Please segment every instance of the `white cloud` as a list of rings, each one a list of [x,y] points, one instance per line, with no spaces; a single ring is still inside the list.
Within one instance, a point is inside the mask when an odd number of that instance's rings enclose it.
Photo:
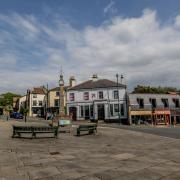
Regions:
[[[56,19],[51,26],[41,22],[33,16],[25,16],[16,15],[17,19],[16,24],[18,24],[19,28],[12,23],[14,16],[8,16],[0,15],[0,21],[8,23],[15,29],[14,36],[6,29],[0,31],[0,37],[5,37],[0,40],[0,45],[6,55],[0,59],[0,66],[1,72],[0,80],[1,84],[0,91],[13,90],[22,92],[31,87],[44,84],[48,82],[55,86],[58,81],[58,74],[62,65],[67,79],[72,74],[76,76],[79,81],[88,79],[93,73],[97,73],[102,77],[115,79],[115,73],[124,74],[127,82],[130,88],[137,84],[174,86],[180,88],[179,82],[180,72],[180,39],[179,16],[175,17],[174,24],[170,24],[159,22],[155,11],[145,10],[140,17],[127,18],[117,17],[113,18],[104,24],[98,27],[88,26],[80,30],[74,28],[69,24]],[[27,38],[17,41],[21,33]],[[33,34],[33,38],[28,39],[29,35],[25,33],[24,28],[28,33]],[[10,69],[8,64],[13,64]]]
[[[110,13],[113,14],[117,13],[117,9],[113,6],[115,5],[114,1],[111,0],[109,3],[110,4],[106,4],[108,5],[104,8],[103,12],[104,10],[104,14]]]

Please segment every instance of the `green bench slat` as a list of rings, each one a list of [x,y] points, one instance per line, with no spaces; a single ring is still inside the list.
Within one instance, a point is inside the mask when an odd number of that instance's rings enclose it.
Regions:
[[[21,133],[32,133],[32,136],[35,137],[36,137],[36,133],[54,133],[54,137],[57,137],[58,133],[58,126],[57,128],[55,127],[44,127],[28,126],[13,126],[13,133],[12,137],[16,136],[14,135],[19,135],[19,137]]]

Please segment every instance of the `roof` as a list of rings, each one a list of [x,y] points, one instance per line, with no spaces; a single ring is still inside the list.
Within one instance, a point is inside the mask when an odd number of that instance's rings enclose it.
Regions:
[[[82,83],[71,88],[68,89],[70,90],[76,90],[85,89],[89,89],[104,88],[117,87],[117,82],[112,81],[107,79],[98,79],[100,80],[92,81],[94,80],[89,80]],[[118,88],[119,87],[125,88],[126,86],[122,84],[118,84]]]
[[[45,94],[45,92],[43,88],[41,87],[36,87],[32,90],[32,94]]]
[[[58,87],[53,88],[48,91],[59,91],[60,90],[59,87],[60,89],[59,85]],[[64,88],[66,91],[69,87],[70,86],[64,86]]]

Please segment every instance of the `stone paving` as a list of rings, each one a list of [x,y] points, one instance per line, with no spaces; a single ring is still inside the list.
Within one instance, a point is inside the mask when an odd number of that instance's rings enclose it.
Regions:
[[[28,139],[11,138],[12,132],[11,124],[22,124],[19,122],[11,121],[7,122],[0,119],[0,180],[65,180],[69,179],[84,180],[136,180],[152,180],[159,179],[167,180],[180,179],[180,140],[157,136],[140,132],[107,127],[98,127],[98,135],[92,135],[77,137],[69,134],[61,133],[58,139],[50,138]]]

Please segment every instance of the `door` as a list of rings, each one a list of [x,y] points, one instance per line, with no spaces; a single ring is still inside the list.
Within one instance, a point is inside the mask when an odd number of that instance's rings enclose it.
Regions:
[[[89,106],[85,106],[85,117],[86,121],[88,119],[90,119],[90,115]]]
[[[98,111],[98,120],[104,120],[105,118],[105,113],[104,104],[99,104],[97,105]]]
[[[75,107],[69,107],[69,114],[72,115],[72,120],[77,120],[77,108]]]

